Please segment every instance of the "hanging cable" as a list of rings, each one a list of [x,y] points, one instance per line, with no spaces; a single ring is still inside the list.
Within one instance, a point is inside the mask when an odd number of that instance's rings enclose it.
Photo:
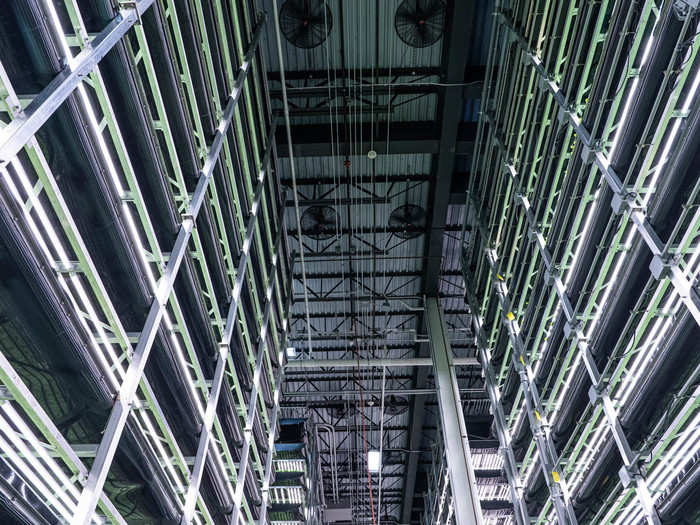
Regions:
[[[297,190],[296,175],[290,119],[286,84],[286,80],[280,30],[277,0],[273,0],[273,11],[275,23],[275,29],[280,71],[280,79],[282,87],[284,115],[288,149],[288,155],[292,180],[292,185],[298,241],[299,245],[300,262],[302,270],[302,280],[304,296],[307,329],[308,351],[310,358],[313,351],[311,335],[311,328],[309,304],[304,253],[298,195]]]

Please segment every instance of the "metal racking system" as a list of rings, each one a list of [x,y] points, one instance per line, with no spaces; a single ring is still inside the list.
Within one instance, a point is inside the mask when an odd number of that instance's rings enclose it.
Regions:
[[[700,15],[696,1],[583,2],[563,1],[497,2],[482,102],[462,244],[462,265],[470,308],[515,505],[526,510],[515,514],[520,523],[527,523],[528,512],[537,522],[616,524],[679,522],[698,519],[697,497],[698,407],[697,377],[700,370],[696,348],[700,310],[698,250],[700,179],[697,175],[700,66]]]
[[[321,490],[323,477],[318,449],[318,432],[312,428],[305,419],[280,419],[281,429],[285,427],[293,429],[285,434],[284,429],[280,433],[280,438],[275,445],[276,455],[274,462],[275,481],[270,488],[270,500],[271,506],[269,513],[271,525],[321,525],[325,504],[324,495]]]
[[[264,59],[259,43],[266,20],[250,0],[211,3],[150,0],[80,3],[75,0],[33,0],[8,6],[1,22],[4,54],[0,66],[1,134],[0,141],[0,212],[4,260],[16,265],[19,298],[3,293],[3,308],[14,298],[12,317],[4,319],[0,379],[4,387],[0,411],[1,497],[20,518],[39,523],[129,523],[134,522],[265,523],[278,419],[291,284],[282,195],[275,174],[275,124],[267,94]],[[75,408],[83,395],[96,407]],[[58,361],[71,374],[54,372]],[[52,345],[33,344],[50,338]]]
[[[700,497],[700,279],[700,6],[697,0],[431,0],[429,18],[415,0],[11,0],[0,18],[0,523],[146,523],[284,525],[349,519],[354,523],[627,524],[699,523]],[[301,425],[305,438],[286,438],[287,426]]]

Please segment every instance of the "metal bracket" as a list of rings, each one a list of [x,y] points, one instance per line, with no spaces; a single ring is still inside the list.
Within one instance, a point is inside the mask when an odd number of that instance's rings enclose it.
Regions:
[[[83,271],[81,265],[79,261],[55,261],[55,268],[56,272],[61,273],[80,273]]]
[[[132,9],[135,11],[137,18],[136,25],[142,25],[141,15],[138,9],[136,0],[119,0],[119,7],[122,9]]]
[[[629,210],[641,209],[641,206],[638,205],[636,201],[636,193],[632,192],[626,192],[624,193],[615,193],[612,198],[611,205],[613,212],[617,215]]]
[[[700,4],[700,0],[675,0],[673,6],[674,12],[676,16],[679,20],[685,20],[689,16],[696,10],[697,10]]]
[[[558,108],[557,115],[557,120],[560,125],[566,125],[568,122],[568,110],[561,106]]]
[[[635,465],[628,467],[623,465],[620,469],[618,473],[621,481],[624,488],[626,488],[637,479],[641,475],[638,467]]]
[[[551,267],[545,269],[544,274],[544,281],[547,286],[552,286],[555,280],[560,277],[560,269],[556,266],[552,265]]]
[[[589,398],[591,405],[595,405],[601,402],[603,395],[606,391],[605,385],[601,382],[597,383],[599,384],[594,384],[589,388],[588,393]]]
[[[601,149],[600,143],[597,141],[591,141],[590,144],[587,144],[582,141],[581,158],[584,164],[588,165],[594,162],[596,153]]]
[[[573,339],[578,331],[581,330],[582,326],[580,320],[574,318],[574,319],[566,322],[564,326],[564,334],[566,339]]]
[[[655,279],[660,280],[666,277],[670,274],[670,267],[672,263],[668,256],[660,255],[655,255],[650,263],[649,268],[652,274]]]

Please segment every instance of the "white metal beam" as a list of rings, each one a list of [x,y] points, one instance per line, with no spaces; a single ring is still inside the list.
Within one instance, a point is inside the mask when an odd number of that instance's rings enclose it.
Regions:
[[[452,352],[438,297],[426,297],[426,318],[429,335],[434,375],[440,413],[440,417],[445,448],[455,517],[457,525],[483,525],[483,518],[477,493],[476,482],[470,452],[458,385],[454,371]]]

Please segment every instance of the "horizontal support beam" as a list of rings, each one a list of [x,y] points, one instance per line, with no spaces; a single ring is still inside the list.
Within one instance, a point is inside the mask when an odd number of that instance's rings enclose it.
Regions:
[[[294,125],[291,129],[295,157],[346,155],[366,155],[371,148],[372,138],[374,136],[373,149],[379,154],[401,154],[438,153],[440,149],[440,131],[434,122],[422,121],[413,122],[395,122],[391,124],[389,145],[387,150],[387,131],[385,125],[375,125],[374,130],[370,123],[363,124],[353,131],[355,135],[364,137],[362,145],[356,144],[352,141],[346,141],[345,132],[341,127],[338,136],[331,136],[332,129],[328,124]],[[457,155],[471,155],[476,134],[476,123],[461,123],[457,132],[455,151]],[[278,156],[288,157],[288,148],[285,135],[277,132]],[[348,149],[347,143],[353,143],[353,150]],[[336,144],[340,144],[339,150]]]
[[[329,273],[306,272],[306,280],[315,279],[337,279],[353,277],[362,278],[366,278],[371,277],[365,274],[356,272],[327,272]],[[419,277],[423,275],[423,272],[415,271],[377,271],[374,275],[375,278],[386,277],[396,278],[397,277]],[[461,278],[462,274],[458,271],[446,271],[441,273],[441,276],[452,276]],[[298,273],[294,273],[294,278],[301,279],[303,274]]]
[[[347,301],[351,298],[361,301],[370,301],[374,300],[379,301],[405,301],[422,300],[422,296],[418,295],[383,295],[379,294],[371,295],[351,295],[346,294],[342,295],[308,297],[309,302],[332,302]],[[439,298],[463,298],[463,294],[440,294]],[[301,296],[295,296],[295,302],[304,300]]]
[[[379,77],[401,77],[410,76],[414,77],[429,76],[439,76],[441,73],[441,67],[399,67],[395,68],[373,68],[353,69],[353,72],[362,78],[367,79]],[[315,79],[328,81],[328,79],[344,78],[347,74],[347,71],[343,69],[322,69],[318,70],[285,71],[285,76],[287,81],[298,80],[311,80]],[[268,80],[277,81],[281,81],[280,71],[272,71],[267,74]]]
[[[376,173],[374,176],[366,174],[359,174],[351,179],[354,184],[382,184],[388,182],[389,184],[403,182],[428,182],[433,179],[430,174],[407,174],[405,175]],[[345,176],[339,176],[334,177],[330,176],[308,177],[297,177],[296,184],[298,187],[303,186],[333,185],[341,184]],[[281,178],[281,184],[285,186],[292,187],[292,182],[291,178]]]
[[[425,234],[427,228],[415,227],[400,227],[384,225],[380,225],[376,228],[366,227],[356,227],[351,229],[343,228],[334,229],[322,232],[335,236],[336,234],[345,235],[352,234],[365,235],[390,233],[388,234],[407,233]],[[446,225],[442,230],[449,232],[462,232],[462,225]],[[314,235],[319,232],[315,230],[303,229],[301,234],[305,236]],[[288,236],[296,238],[297,234],[297,229],[289,229]],[[333,239],[330,236],[328,239],[322,240],[322,242],[327,242]],[[312,238],[311,241],[316,240]]]
[[[287,92],[289,98],[303,98],[307,97],[324,98],[328,98],[330,93],[330,98],[345,97],[366,97],[386,95],[417,94],[432,94],[440,92],[440,86],[433,83],[403,83],[395,85],[391,84],[372,85],[363,85],[358,83],[348,87],[322,85],[312,86],[288,87]],[[282,95],[281,90],[270,90],[270,97],[281,99]]]
[[[374,114],[375,116],[384,115],[390,111],[393,115],[394,109],[384,105],[378,105],[370,106],[368,105],[336,108],[325,105],[320,106],[306,107],[290,107],[289,112],[290,117],[317,116],[325,116],[330,117],[332,113],[334,118],[338,115],[360,115],[358,114],[369,115]],[[283,117],[284,113],[281,109],[275,109],[273,113],[278,117]]]
[[[300,208],[312,206],[334,206],[357,205],[389,204],[391,201],[389,197],[361,197],[349,199],[343,198],[333,199],[335,198],[317,199],[300,199],[298,204]],[[290,199],[285,201],[285,206],[290,207],[295,207],[295,201]]]
[[[454,86],[460,87],[471,96],[465,98],[476,98],[480,97],[485,76],[485,66],[471,66],[465,69],[462,80],[446,86],[445,82],[402,79],[396,82],[389,82],[375,83],[372,79],[381,76],[390,76],[398,80],[401,76],[412,76],[441,75],[441,71],[437,68],[399,68],[395,70],[383,69],[379,70],[383,75],[369,69],[365,70],[367,74],[355,78],[362,78],[364,82],[355,82],[349,86],[336,84],[346,80],[346,74],[331,76],[327,71],[319,72],[299,72],[302,76],[296,80],[307,80],[315,78],[323,82],[313,86],[295,86],[288,83],[287,94],[288,98],[309,97],[328,97],[330,92],[331,97],[386,95],[405,94],[438,93]],[[271,98],[282,98],[282,90],[274,89],[270,91]],[[308,75],[318,75],[320,72],[321,76],[312,77]],[[274,80],[279,80],[279,73]],[[421,74],[414,74],[420,71]]]
[[[320,368],[331,367],[338,368],[396,367],[433,366],[432,358],[407,358],[403,359],[381,358],[374,358],[372,359],[315,359],[297,360],[289,361],[286,365],[286,369],[295,368]],[[455,366],[480,366],[478,359],[471,357],[454,357],[452,361]]]
[[[412,316],[419,315],[422,311],[404,309],[400,310],[396,309],[397,310],[380,310],[365,312],[360,313],[362,314],[354,314],[350,312],[333,313],[321,312],[313,312],[309,314],[309,318],[324,318],[337,319],[340,317],[345,317],[350,318],[354,315],[357,315],[373,317],[385,316],[389,317],[396,316]],[[446,310],[444,315],[468,315],[471,313],[466,309],[455,309],[451,310]],[[290,317],[293,319],[306,319],[306,314],[294,314]]]
[[[285,392],[284,397],[298,397],[302,398],[307,397],[339,396],[344,397],[353,397],[361,395],[359,390],[336,390],[332,391],[315,391],[293,392]],[[423,388],[417,389],[384,389],[384,396],[391,395],[409,396],[420,395],[434,395],[437,391],[433,388]],[[473,395],[487,395],[483,389],[473,388],[462,388],[459,393],[470,394],[470,398]],[[362,395],[382,395],[382,390],[372,390],[362,389]]]

